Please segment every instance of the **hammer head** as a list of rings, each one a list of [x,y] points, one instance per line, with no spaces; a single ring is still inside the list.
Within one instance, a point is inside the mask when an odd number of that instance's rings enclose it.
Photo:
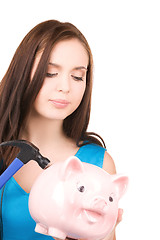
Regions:
[[[25,164],[31,160],[35,160],[39,165],[40,167],[44,169],[50,162],[49,160],[41,155],[38,148],[33,144],[28,141],[24,140],[11,140],[13,141],[2,142],[0,145],[1,146],[14,146],[19,148],[20,150],[20,151],[17,156],[17,158],[18,158]]]

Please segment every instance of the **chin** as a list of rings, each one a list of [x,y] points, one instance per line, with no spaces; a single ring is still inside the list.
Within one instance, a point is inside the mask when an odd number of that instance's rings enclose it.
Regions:
[[[36,111],[35,109],[34,114],[35,117],[36,115],[36,118],[40,118],[39,117],[43,119],[52,120],[58,120],[62,121],[70,115],[76,110],[74,109],[57,109],[51,110],[50,108],[48,112],[47,109],[44,109],[44,111],[40,110],[42,111]]]
[[[65,114],[55,114],[57,115],[52,114],[54,115],[48,114],[44,115],[41,115],[44,119],[52,121],[56,121],[54,120],[58,121],[62,121],[69,115]]]

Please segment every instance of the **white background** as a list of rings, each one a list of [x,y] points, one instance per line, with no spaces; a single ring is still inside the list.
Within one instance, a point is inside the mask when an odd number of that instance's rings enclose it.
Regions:
[[[125,173],[129,176],[130,180],[128,191],[119,204],[124,210],[124,215],[123,220],[117,228],[117,240],[154,239],[160,239],[159,229],[160,203],[160,178],[159,174],[160,164],[160,90],[160,12],[159,1],[151,0],[136,0],[132,1],[128,0],[92,1],[83,0],[79,1],[71,0],[64,1],[60,0],[30,1],[6,0],[0,2],[0,80],[4,74],[16,49],[24,36],[30,29],[40,22],[50,19],[57,19],[61,21],[69,21],[78,27],[87,38],[92,50],[94,58],[94,83],[91,120],[88,130],[98,132],[104,139],[106,143],[108,151],[114,159],[118,173]]]

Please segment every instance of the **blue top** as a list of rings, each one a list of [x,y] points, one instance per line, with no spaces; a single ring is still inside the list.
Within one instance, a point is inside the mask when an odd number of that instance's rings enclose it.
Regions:
[[[49,236],[43,235],[35,232],[34,229],[36,224],[34,220],[31,218],[28,207],[28,203],[29,193],[26,193],[20,186],[12,176],[6,184],[3,196],[2,209],[3,232],[3,240],[40,240],[53,240],[53,238]],[[80,148],[75,155],[83,162],[91,163],[102,168],[103,164],[104,154],[106,149],[103,148],[95,144],[89,144],[81,147]],[[2,188],[0,191],[0,200],[1,198]]]

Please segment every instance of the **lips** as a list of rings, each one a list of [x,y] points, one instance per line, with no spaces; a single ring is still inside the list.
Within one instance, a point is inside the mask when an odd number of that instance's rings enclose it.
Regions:
[[[69,101],[61,99],[53,99],[55,100],[50,99],[49,101],[57,108],[63,108],[67,107],[70,103]]]

